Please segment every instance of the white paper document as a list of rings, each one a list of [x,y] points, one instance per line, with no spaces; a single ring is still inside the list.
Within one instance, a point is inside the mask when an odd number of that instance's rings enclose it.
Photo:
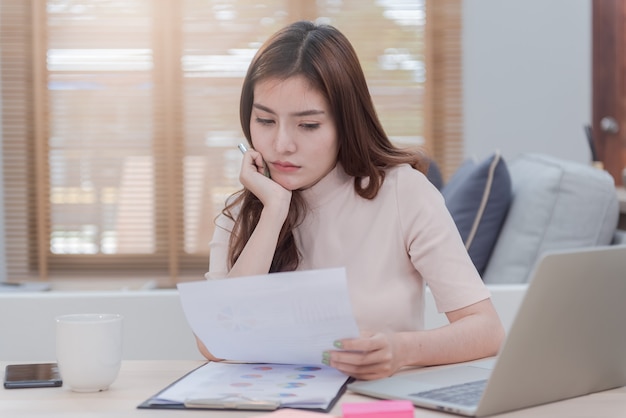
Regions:
[[[323,352],[334,348],[332,343],[338,339],[359,337],[359,332],[353,314],[348,293],[345,268],[276,273],[267,275],[182,283],[178,284],[183,309],[192,330],[214,356],[229,360],[254,363],[321,364]]]

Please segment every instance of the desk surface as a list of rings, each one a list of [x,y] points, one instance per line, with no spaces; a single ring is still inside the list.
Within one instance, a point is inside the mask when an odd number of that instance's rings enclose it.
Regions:
[[[220,417],[231,418],[260,416],[263,412],[239,411],[206,411],[140,410],[135,407],[189,371],[203,363],[199,361],[125,361],[117,379],[108,391],[96,393],[75,393],[66,388],[16,389],[1,389],[0,402],[0,416],[25,418],[45,416],[46,418],[99,417],[169,417]],[[503,417],[553,417],[558,416],[579,417],[624,417],[626,413],[626,387],[501,415]],[[347,392],[335,406],[330,415],[341,417],[341,402],[368,402],[374,399]],[[415,408],[415,417],[452,417],[453,415]],[[3,371],[7,362],[0,362]]]

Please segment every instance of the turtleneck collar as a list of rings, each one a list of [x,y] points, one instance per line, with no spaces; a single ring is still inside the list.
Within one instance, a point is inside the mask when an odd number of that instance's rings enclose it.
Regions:
[[[309,208],[312,208],[321,206],[331,199],[335,194],[341,190],[347,185],[353,188],[353,177],[345,173],[342,165],[338,162],[334,168],[324,177],[310,188],[300,191]]]

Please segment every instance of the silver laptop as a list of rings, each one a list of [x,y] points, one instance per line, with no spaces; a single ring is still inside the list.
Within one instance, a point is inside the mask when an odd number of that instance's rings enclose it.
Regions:
[[[548,253],[537,263],[526,293],[498,356],[493,359],[433,369],[423,369],[373,381],[357,381],[347,387],[354,392],[382,399],[409,399],[414,405],[462,415],[481,417],[566,399],[626,385],[626,246],[604,246]]]

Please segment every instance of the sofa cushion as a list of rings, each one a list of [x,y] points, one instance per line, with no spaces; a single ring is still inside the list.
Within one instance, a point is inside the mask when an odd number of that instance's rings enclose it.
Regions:
[[[618,222],[619,208],[613,178],[606,172],[582,163],[561,160],[546,155],[532,154],[522,154],[509,163],[513,189],[513,200],[483,277],[485,283],[526,283],[537,260],[545,251],[610,244]]]
[[[428,169],[426,175],[432,184],[439,190],[443,189],[444,182],[442,174],[437,164],[434,160],[429,160]]]
[[[511,181],[506,163],[498,151],[480,163],[473,160],[467,160],[454,174],[448,183],[442,188],[441,192],[445,199],[446,205],[454,220],[471,258],[479,273],[483,273],[497,238],[511,200]]]

